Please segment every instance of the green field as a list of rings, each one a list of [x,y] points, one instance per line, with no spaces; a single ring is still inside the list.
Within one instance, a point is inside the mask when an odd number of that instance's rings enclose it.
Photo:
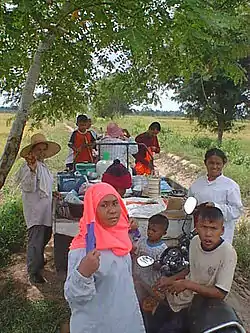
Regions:
[[[153,121],[158,121],[161,123],[163,130],[159,137],[161,142],[162,151],[174,153],[190,160],[194,163],[202,167],[204,153],[209,146],[216,144],[209,141],[217,139],[215,134],[205,131],[198,130],[196,122],[190,123],[188,120],[179,118],[168,118],[164,117],[160,118],[132,116],[128,116],[123,118],[117,119],[118,124],[122,127],[128,129],[132,135],[136,135],[147,129],[148,125]],[[250,173],[250,121],[238,124],[246,126],[241,132],[225,134],[224,143],[222,147],[228,155],[229,159],[229,163],[225,170],[225,174],[231,177],[241,185],[242,197],[247,198],[249,195]],[[59,122],[53,127],[43,124],[41,129],[35,131],[42,131],[48,138],[56,141],[61,144],[62,148],[61,152],[54,158],[48,161],[53,173],[63,169],[68,150],[67,143],[70,134],[64,123]],[[4,146],[10,127],[9,121],[13,115],[5,114],[0,114],[0,131],[1,135],[0,148],[0,154],[3,150]],[[98,130],[101,126],[104,130],[108,121],[99,119],[94,119],[94,125]],[[24,136],[22,146],[28,143],[32,133],[27,126]],[[13,174],[21,162],[18,158],[9,177],[10,183]],[[74,127],[74,122],[66,121],[67,124]]]

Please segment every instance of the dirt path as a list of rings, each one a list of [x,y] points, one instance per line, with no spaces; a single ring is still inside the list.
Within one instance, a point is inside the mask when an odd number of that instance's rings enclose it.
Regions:
[[[171,178],[184,187],[188,188],[192,183],[202,172],[198,167],[192,164],[188,161],[182,159],[178,156],[171,154],[162,154],[155,162],[160,174]],[[231,292],[228,298],[228,302],[236,311],[240,318],[243,322],[247,331],[250,331],[250,283],[249,279],[243,277],[242,272],[238,269],[237,269]]]

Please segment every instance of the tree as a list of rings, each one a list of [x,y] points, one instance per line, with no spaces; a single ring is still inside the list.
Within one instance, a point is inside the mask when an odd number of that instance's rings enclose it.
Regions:
[[[127,86],[129,77],[128,73],[117,73],[119,74],[114,74],[107,77],[103,77],[102,79],[98,80],[92,90],[91,99],[91,104],[93,113],[97,116],[104,118],[110,118],[112,119],[116,116],[123,116],[132,112],[130,105],[139,101],[135,97],[133,90],[133,86]]]
[[[0,163],[0,188],[2,187],[18,153],[25,125],[31,117],[38,122],[44,119],[53,123],[57,119],[70,117],[80,104],[84,104],[88,102],[92,84],[105,73],[124,72],[129,71],[131,86],[136,87],[138,93],[147,98],[147,91],[155,92],[162,83],[166,84],[172,75],[190,77],[192,72],[207,72],[216,64],[220,63],[221,67],[230,73],[235,80],[239,80],[244,73],[234,60],[248,55],[247,39],[249,35],[249,14],[248,1],[240,0],[211,0],[210,2],[187,0],[176,1],[172,0],[115,0],[111,1],[101,0],[7,0],[0,3],[0,92],[7,92],[10,100],[14,100],[20,105],[9,134]],[[118,68],[116,68],[110,58],[110,54],[119,54]],[[207,60],[203,57],[208,51],[212,52]],[[104,69],[100,75],[100,66]]]
[[[191,79],[186,82],[180,80],[176,88],[177,95],[175,99],[182,103],[181,108],[186,114],[188,118],[192,120],[197,119],[198,123],[201,128],[205,128],[217,133],[218,144],[222,144],[223,135],[225,131],[231,131],[234,127],[236,119],[237,120],[246,118],[250,111],[249,104],[249,98],[246,84],[236,84],[223,73],[219,72],[218,74],[212,77],[205,79],[198,75],[194,75]]]

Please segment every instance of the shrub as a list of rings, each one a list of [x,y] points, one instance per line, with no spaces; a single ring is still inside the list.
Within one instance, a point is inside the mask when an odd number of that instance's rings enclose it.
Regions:
[[[207,150],[214,146],[216,146],[215,140],[212,139],[208,137],[193,137],[190,141],[194,147],[202,149]]]
[[[249,254],[250,244],[250,227],[249,223],[246,222],[248,221],[242,221],[238,226],[237,235],[236,233],[234,244],[235,248],[237,252],[239,266],[243,269],[245,274],[250,275],[250,258]]]
[[[23,213],[22,204],[20,199],[16,199],[9,197],[8,199],[6,198],[4,203],[0,207],[0,265],[6,264],[11,254],[18,251],[25,245],[25,240],[26,228]]]

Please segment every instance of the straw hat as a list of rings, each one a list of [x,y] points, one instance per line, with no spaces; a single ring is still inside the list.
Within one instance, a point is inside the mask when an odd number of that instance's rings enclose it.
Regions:
[[[53,156],[57,154],[61,149],[60,145],[54,142],[46,140],[45,136],[43,134],[39,133],[35,134],[31,137],[31,144],[30,144],[22,149],[20,153],[20,156],[24,158],[29,154],[34,146],[40,143],[44,143],[48,145],[48,147],[45,153],[45,158],[48,158]]]

